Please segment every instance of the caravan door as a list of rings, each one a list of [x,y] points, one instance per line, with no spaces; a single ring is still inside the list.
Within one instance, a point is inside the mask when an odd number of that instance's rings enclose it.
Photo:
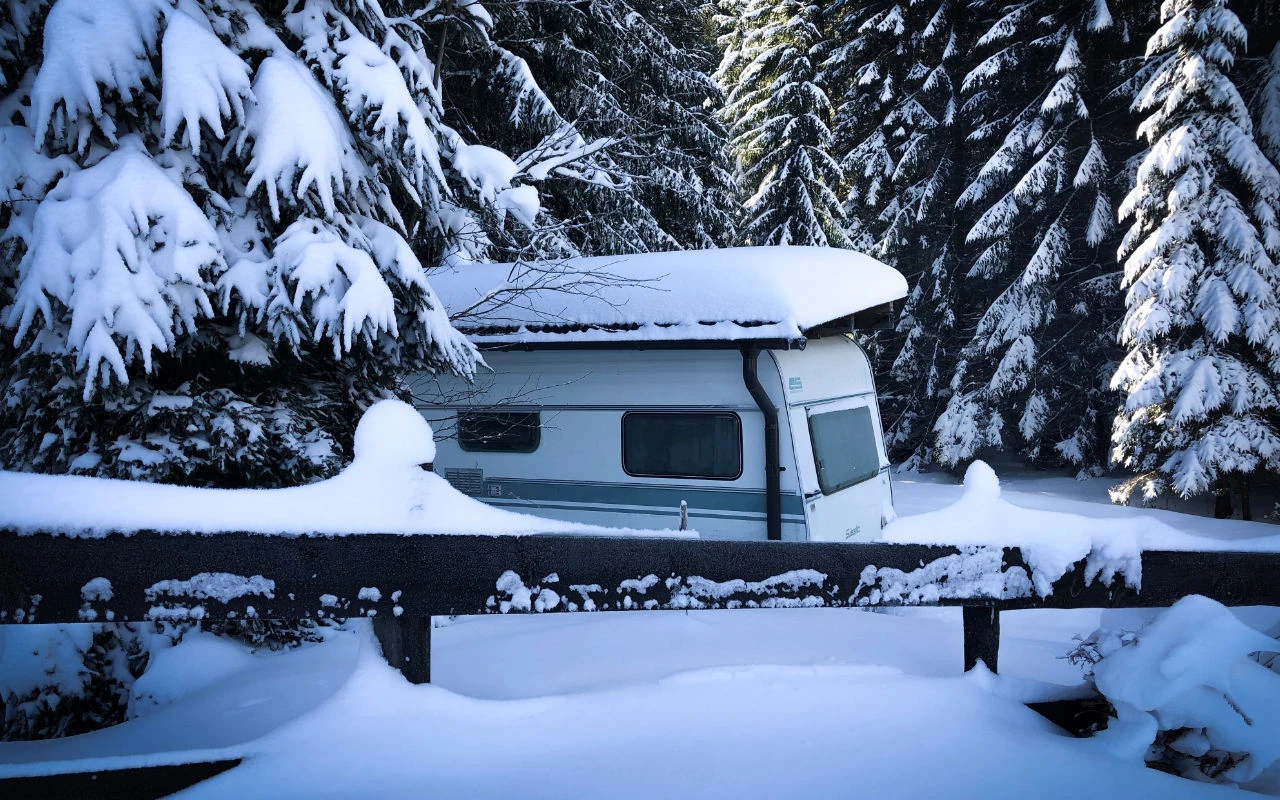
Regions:
[[[803,464],[806,445],[812,460],[801,469],[805,509],[810,541],[867,541],[878,537],[883,526],[893,515],[888,461],[883,448],[876,396],[868,394],[825,402],[818,402],[791,408],[791,426],[796,445],[797,460]]]

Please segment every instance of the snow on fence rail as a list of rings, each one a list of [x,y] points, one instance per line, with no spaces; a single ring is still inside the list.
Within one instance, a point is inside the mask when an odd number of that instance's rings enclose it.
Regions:
[[[1104,582],[1083,558],[1044,595],[1034,589],[1023,553],[1017,548],[791,542],[766,542],[571,535],[502,536],[458,535],[267,536],[248,533],[205,535],[147,532],[86,538],[0,529],[0,624],[164,619],[372,617],[386,657],[413,682],[427,682],[430,675],[430,617],[444,615],[817,606],[964,605],[966,670],[981,659],[993,670],[997,666],[1000,610],[1028,608],[1161,607],[1193,593],[1208,596],[1225,605],[1280,605],[1280,553],[1148,551],[1141,554],[1140,582],[1130,573]]]

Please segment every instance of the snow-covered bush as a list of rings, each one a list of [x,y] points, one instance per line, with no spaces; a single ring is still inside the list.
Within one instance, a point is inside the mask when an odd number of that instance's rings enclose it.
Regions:
[[[254,649],[275,651],[321,641],[319,626],[332,622],[261,620],[213,620],[199,624],[158,622],[77,624],[73,625],[12,625],[0,630],[0,742],[66,737],[122,723],[148,709],[138,702],[138,684],[153,690],[152,682],[138,680],[151,672],[154,657],[201,630],[234,641],[246,658]]]
[[[1137,632],[1098,630],[1068,657],[1085,668],[1087,676],[1115,708],[1116,718],[1094,740],[1121,757],[1146,760],[1149,764],[1186,777],[1245,784],[1280,761],[1280,673],[1268,668],[1280,650],[1280,642],[1244,624],[1222,605],[1202,596],[1187,596]]]
[[[124,722],[133,681],[144,672],[152,644],[160,640],[169,643],[165,633],[151,624],[85,624],[8,626],[0,636],[0,741],[65,737]]]

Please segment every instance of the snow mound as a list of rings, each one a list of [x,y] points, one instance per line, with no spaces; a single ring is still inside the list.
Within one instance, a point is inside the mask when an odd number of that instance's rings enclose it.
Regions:
[[[188,632],[176,646],[153,651],[145,673],[136,680],[132,688],[129,701],[129,714],[131,718],[147,714],[217,683],[232,675],[245,671],[255,666],[258,659],[249,648],[237,642],[198,630]]]
[[[1178,537],[1177,531],[1152,519],[1097,519],[1069,513],[1035,510],[1014,505],[1001,497],[1000,480],[992,468],[982,461],[975,461],[966,472],[962,497],[950,506],[936,511],[896,519],[886,527],[881,538],[886,542],[966,546],[1019,547],[1032,573],[1033,588],[1042,597],[1050,595],[1053,584],[1078,562],[1086,559],[1086,579],[1109,583],[1119,575],[1136,588],[1141,587],[1141,554],[1144,542]]]
[[[1193,595],[1179,601],[1128,641],[1109,631],[1095,634],[1102,659],[1093,667],[1093,683],[1117,708],[1118,719],[1094,739],[1116,755],[1132,758],[1147,756],[1159,732],[1185,731],[1167,744],[1174,751],[1197,759],[1211,754],[1229,755],[1229,766],[1220,777],[1232,781],[1249,781],[1280,760],[1280,675],[1252,659],[1250,654],[1280,652],[1280,642],[1244,624],[1230,610],[1213,600]]]
[[[353,445],[354,467],[375,464],[390,467],[410,467],[434,462],[436,450],[432,430],[429,424],[415,408],[400,400],[389,399],[377,402],[366,411],[356,428]]]
[[[1000,481],[994,470],[983,461],[975,461],[966,471],[964,479],[964,493],[966,497],[973,497],[980,498],[979,502],[986,502],[998,500],[1000,496]]]

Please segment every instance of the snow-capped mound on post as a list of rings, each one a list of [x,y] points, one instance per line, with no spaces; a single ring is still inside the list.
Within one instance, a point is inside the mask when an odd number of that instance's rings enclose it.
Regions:
[[[457,328],[479,345],[529,344],[543,342],[711,340],[777,340],[799,343],[830,322],[851,330],[856,314],[895,302],[907,294],[907,282],[896,270],[868,256],[851,251],[818,247],[781,246],[652,253],[531,263],[466,265],[432,273],[431,282]]]
[[[948,545],[962,547],[1018,547],[1032,570],[1034,587],[1043,597],[1073,564],[1087,559],[1087,578],[1108,582],[1121,575],[1130,586],[1141,589],[1141,556],[1144,551],[1226,551],[1277,552],[1280,540],[1265,523],[1215,520],[1153,509],[1120,508],[1105,502],[1105,491],[1099,489],[1097,503],[1068,499],[1078,481],[1066,481],[1072,488],[1037,478],[1035,491],[1029,491],[1026,479],[1012,485],[1013,503],[1004,497],[999,478],[989,465],[979,460],[969,466],[957,500],[940,509],[937,503],[922,504],[917,483],[898,481],[898,509],[908,511],[884,528],[883,542]],[[947,497],[954,497],[954,487],[947,487]],[[918,513],[924,507],[935,509]]]
[[[151,530],[178,533],[254,532],[268,534],[349,534],[372,533],[513,535],[545,533],[602,533],[606,530],[497,509],[459,493],[442,478],[418,466],[434,460],[435,448],[431,427],[411,405],[395,400],[383,400],[368,409],[357,427],[354,443],[355,460],[335,478],[304,486],[273,490],[196,488],[74,476],[56,476],[0,471],[0,528],[84,535]],[[611,535],[625,535],[624,531],[608,530]]]
[[[383,400],[372,405],[363,415],[355,430],[353,444],[354,466],[412,467],[434,462],[436,450],[432,429],[420,413],[409,404],[396,400]]]

